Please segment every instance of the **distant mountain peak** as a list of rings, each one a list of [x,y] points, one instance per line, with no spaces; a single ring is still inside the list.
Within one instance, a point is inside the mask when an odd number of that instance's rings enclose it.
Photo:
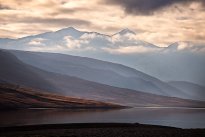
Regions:
[[[67,36],[71,36],[75,38],[78,38],[84,34],[84,32],[78,30],[73,27],[66,27],[68,28],[64,28],[54,32],[55,34],[55,36],[56,34],[59,39],[64,37]]]
[[[73,27],[66,27],[68,28],[64,28],[57,31],[55,32],[68,31],[79,31]]]
[[[133,31],[127,28],[124,29],[117,33],[116,34],[124,35],[127,34],[132,34],[136,35],[137,34]]]

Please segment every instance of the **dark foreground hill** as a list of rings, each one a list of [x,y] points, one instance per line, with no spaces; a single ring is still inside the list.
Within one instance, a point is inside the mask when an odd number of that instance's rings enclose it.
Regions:
[[[0,137],[14,137],[12,136],[19,137],[67,137],[204,137],[205,135],[205,130],[203,129],[184,129],[168,127],[160,126],[147,125],[137,124],[107,123],[94,123],[90,124],[74,124],[46,125],[24,126],[18,127],[14,127],[0,128]]]

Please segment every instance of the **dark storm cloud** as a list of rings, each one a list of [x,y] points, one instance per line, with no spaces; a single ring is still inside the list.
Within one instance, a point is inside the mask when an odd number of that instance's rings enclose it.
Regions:
[[[108,4],[112,4],[119,5],[123,7],[127,13],[136,14],[148,15],[151,14],[156,11],[162,9],[162,8],[167,7],[175,3],[186,3],[195,2],[199,2],[205,6],[205,0],[106,0],[107,5]]]

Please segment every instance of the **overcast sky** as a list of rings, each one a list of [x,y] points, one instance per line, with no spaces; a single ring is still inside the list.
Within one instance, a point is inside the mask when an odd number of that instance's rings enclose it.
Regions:
[[[42,33],[48,31],[53,31],[67,27],[72,26],[80,30],[95,31],[110,35],[124,28],[128,28],[136,32],[139,38],[157,45],[162,46],[178,41],[186,41],[205,42],[205,0],[0,0],[0,37],[4,38],[6,37],[13,38],[17,38],[33,34]]]

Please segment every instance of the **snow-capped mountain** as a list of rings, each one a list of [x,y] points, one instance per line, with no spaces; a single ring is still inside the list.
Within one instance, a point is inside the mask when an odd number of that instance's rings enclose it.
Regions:
[[[131,34],[135,35],[137,34],[133,31],[127,28],[124,29],[118,32],[111,36],[118,35],[124,35]]]
[[[111,36],[95,32],[92,32],[80,31],[72,27],[68,27],[54,32],[47,32],[40,34],[21,38],[13,40],[6,40],[2,39],[0,42],[0,47],[3,48],[13,49],[24,50],[35,50],[52,51],[50,50],[56,51],[56,47],[66,50],[72,50],[70,49],[80,50],[83,48],[87,47],[86,49],[94,50],[96,49],[100,50],[105,51],[106,48],[114,48],[124,46],[131,46],[129,45],[136,46],[136,45],[143,46],[147,46],[158,47],[154,45],[140,40],[136,40],[135,35],[136,37],[136,33],[128,29],[124,29],[119,32],[112,35]]]
[[[205,85],[205,73],[201,72],[205,69],[205,61],[204,56],[205,48],[205,44],[201,43],[187,42],[176,42],[166,47],[160,47],[151,43],[142,40],[138,38],[138,34],[133,31],[128,29],[124,29],[112,35],[107,35],[96,32],[92,32],[80,31],[72,27],[68,27],[57,31],[44,33],[21,38],[13,40],[14,39],[0,39],[0,48],[7,49],[11,49],[20,50],[50,52],[61,53],[80,56],[93,58],[116,63],[122,64],[136,69],[153,76],[165,81],[187,81],[196,83],[201,85]]]

